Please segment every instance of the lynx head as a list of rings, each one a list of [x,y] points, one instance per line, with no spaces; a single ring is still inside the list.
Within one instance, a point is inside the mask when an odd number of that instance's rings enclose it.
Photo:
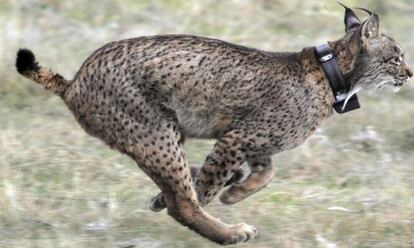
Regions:
[[[345,29],[346,33],[344,37],[336,42],[331,43],[339,52],[338,57],[344,61],[341,66],[346,78],[352,83],[352,94],[361,89],[389,89],[393,91],[398,91],[402,84],[413,76],[413,73],[408,67],[405,62],[404,52],[400,45],[392,38],[380,32],[380,20],[377,14],[371,12],[365,9],[360,9],[369,13],[369,17],[365,21],[361,23],[359,19],[351,9],[341,4],[345,9]]]

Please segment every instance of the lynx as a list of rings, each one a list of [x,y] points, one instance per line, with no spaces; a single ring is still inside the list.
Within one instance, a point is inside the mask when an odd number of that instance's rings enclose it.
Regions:
[[[215,39],[185,35],[160,35],[129,39],[108,43],[91,54],[83,64],[72,80],[67,80],[50,70],[39,66],[31,50],[23,49],[18,51],[16,65],[18,72],[61,97],[86,132],[132,158],[160,189],[161,193],[152,200],[151,210],[158,211],[166,207],[170,216],[180,223],[210,240],[224,245],[246,242],[257,234],[255,227],[245,224],[228,225],[210,215],[202,209],[226,186],[230,186],[219,196],[222,203],[231,204],[241,201],[267,185],[273,177],[274,168],[271,162],[271,155],[300,146],[333,112],[334,97],[329,83],[315,55],[315,47],[308,47],[298,52],[269,52],[233,44]],[[329,42],[345,78],[351,85],[348,97],[360,90],[373,88],[398,90],[413,74],[404,61],[404,54],[400,45],[390,37],[380,32],[378,14],[373,13],[362,23],[352,10],[344,6],[345,10],[345,34],[341,39]],[[218,140],[200,169],[190,168],[185,157],[183,144],[186,137]],[[250,175],[242,177],[241,165],[246,162],[250,168]]]

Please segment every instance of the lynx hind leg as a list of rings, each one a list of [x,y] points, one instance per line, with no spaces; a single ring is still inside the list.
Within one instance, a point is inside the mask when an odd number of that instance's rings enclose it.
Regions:
[[[271,159],[268,155],[267,156],[248,159],[248,164],[250,168],[251,172],[249,176],[245,179],[239,183],[234,184],[229,188],[222,193],[220,197],[220,201],[225,204],[233,204],[238,202],[261,190],[263,188],[271,181],[274,175],[274,167],[271,162]]]
[[[222,245],[236,244],[241,242],[245,242],[253,238],[257,233],[255,228],[247,224],[229,225],[222,222],[218,219],[211,216],[202,209],[198,201],[196,192],[193,186],[190,169],[187,164],[182,146],[179,141],[179,134],[173,123],[165,124],[158,124],[162,127],[156,128],[158,132],[144,132],[150,134],[138,144],[128,145],[126,151],[155,183],[162,191],[164,200],[167,206],[168,214],[181,224],[198,233],[204,237]],[[136,130],[131,131],[136,132]]]
[[[150,200],[149,206],[150,210],[151,210],[155,212],[159,212],[165,208],[166,208],[166,205],[162,192],[160,192]],[[237,169],[239,170],[236,170],[232,177],[231,176],[230,180],[225,183],[225,186],[228,186],[238,182],[243,178],[244,174],[244,173],[242,169]],[[194,182],[194,180],[195,180],[200,168],[195,166],[190,166],[191,175]]]
[[[165,208],[166,208],[166,204],[162,192],[160,192],[150,200],[149,206],[150,210],[154,211],[155,212],[159,212]],[[190,166],[190,170],[191,178],[194,180],[199,170],[199,168],[194,166]]]

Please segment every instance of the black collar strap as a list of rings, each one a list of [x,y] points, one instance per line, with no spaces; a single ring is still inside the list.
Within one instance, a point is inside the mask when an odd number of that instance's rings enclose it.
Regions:
[[[351,87],[350,83],[345,80],[342,74],[335,56],[331,48],[328,44],[323,44],[315,47],[315,53],[323,69],[325,76],[329,82],[334,95],[335,99],[333,106],[336,112],[341,114],[350,111],[360,108],[360,106],[356,93],[351,97],[347,103],[343,109],[343,107],[346,98],[349,92]]]

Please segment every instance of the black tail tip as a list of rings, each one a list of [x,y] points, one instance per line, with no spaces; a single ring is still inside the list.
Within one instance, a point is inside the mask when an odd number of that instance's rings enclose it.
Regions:
[[[19,49],[17,53],[16,64],[15,63],[17,70],[20,74],[24,74],[30,71],[37,71],[39,68],[34,55],[33,52],[28,49]]]

